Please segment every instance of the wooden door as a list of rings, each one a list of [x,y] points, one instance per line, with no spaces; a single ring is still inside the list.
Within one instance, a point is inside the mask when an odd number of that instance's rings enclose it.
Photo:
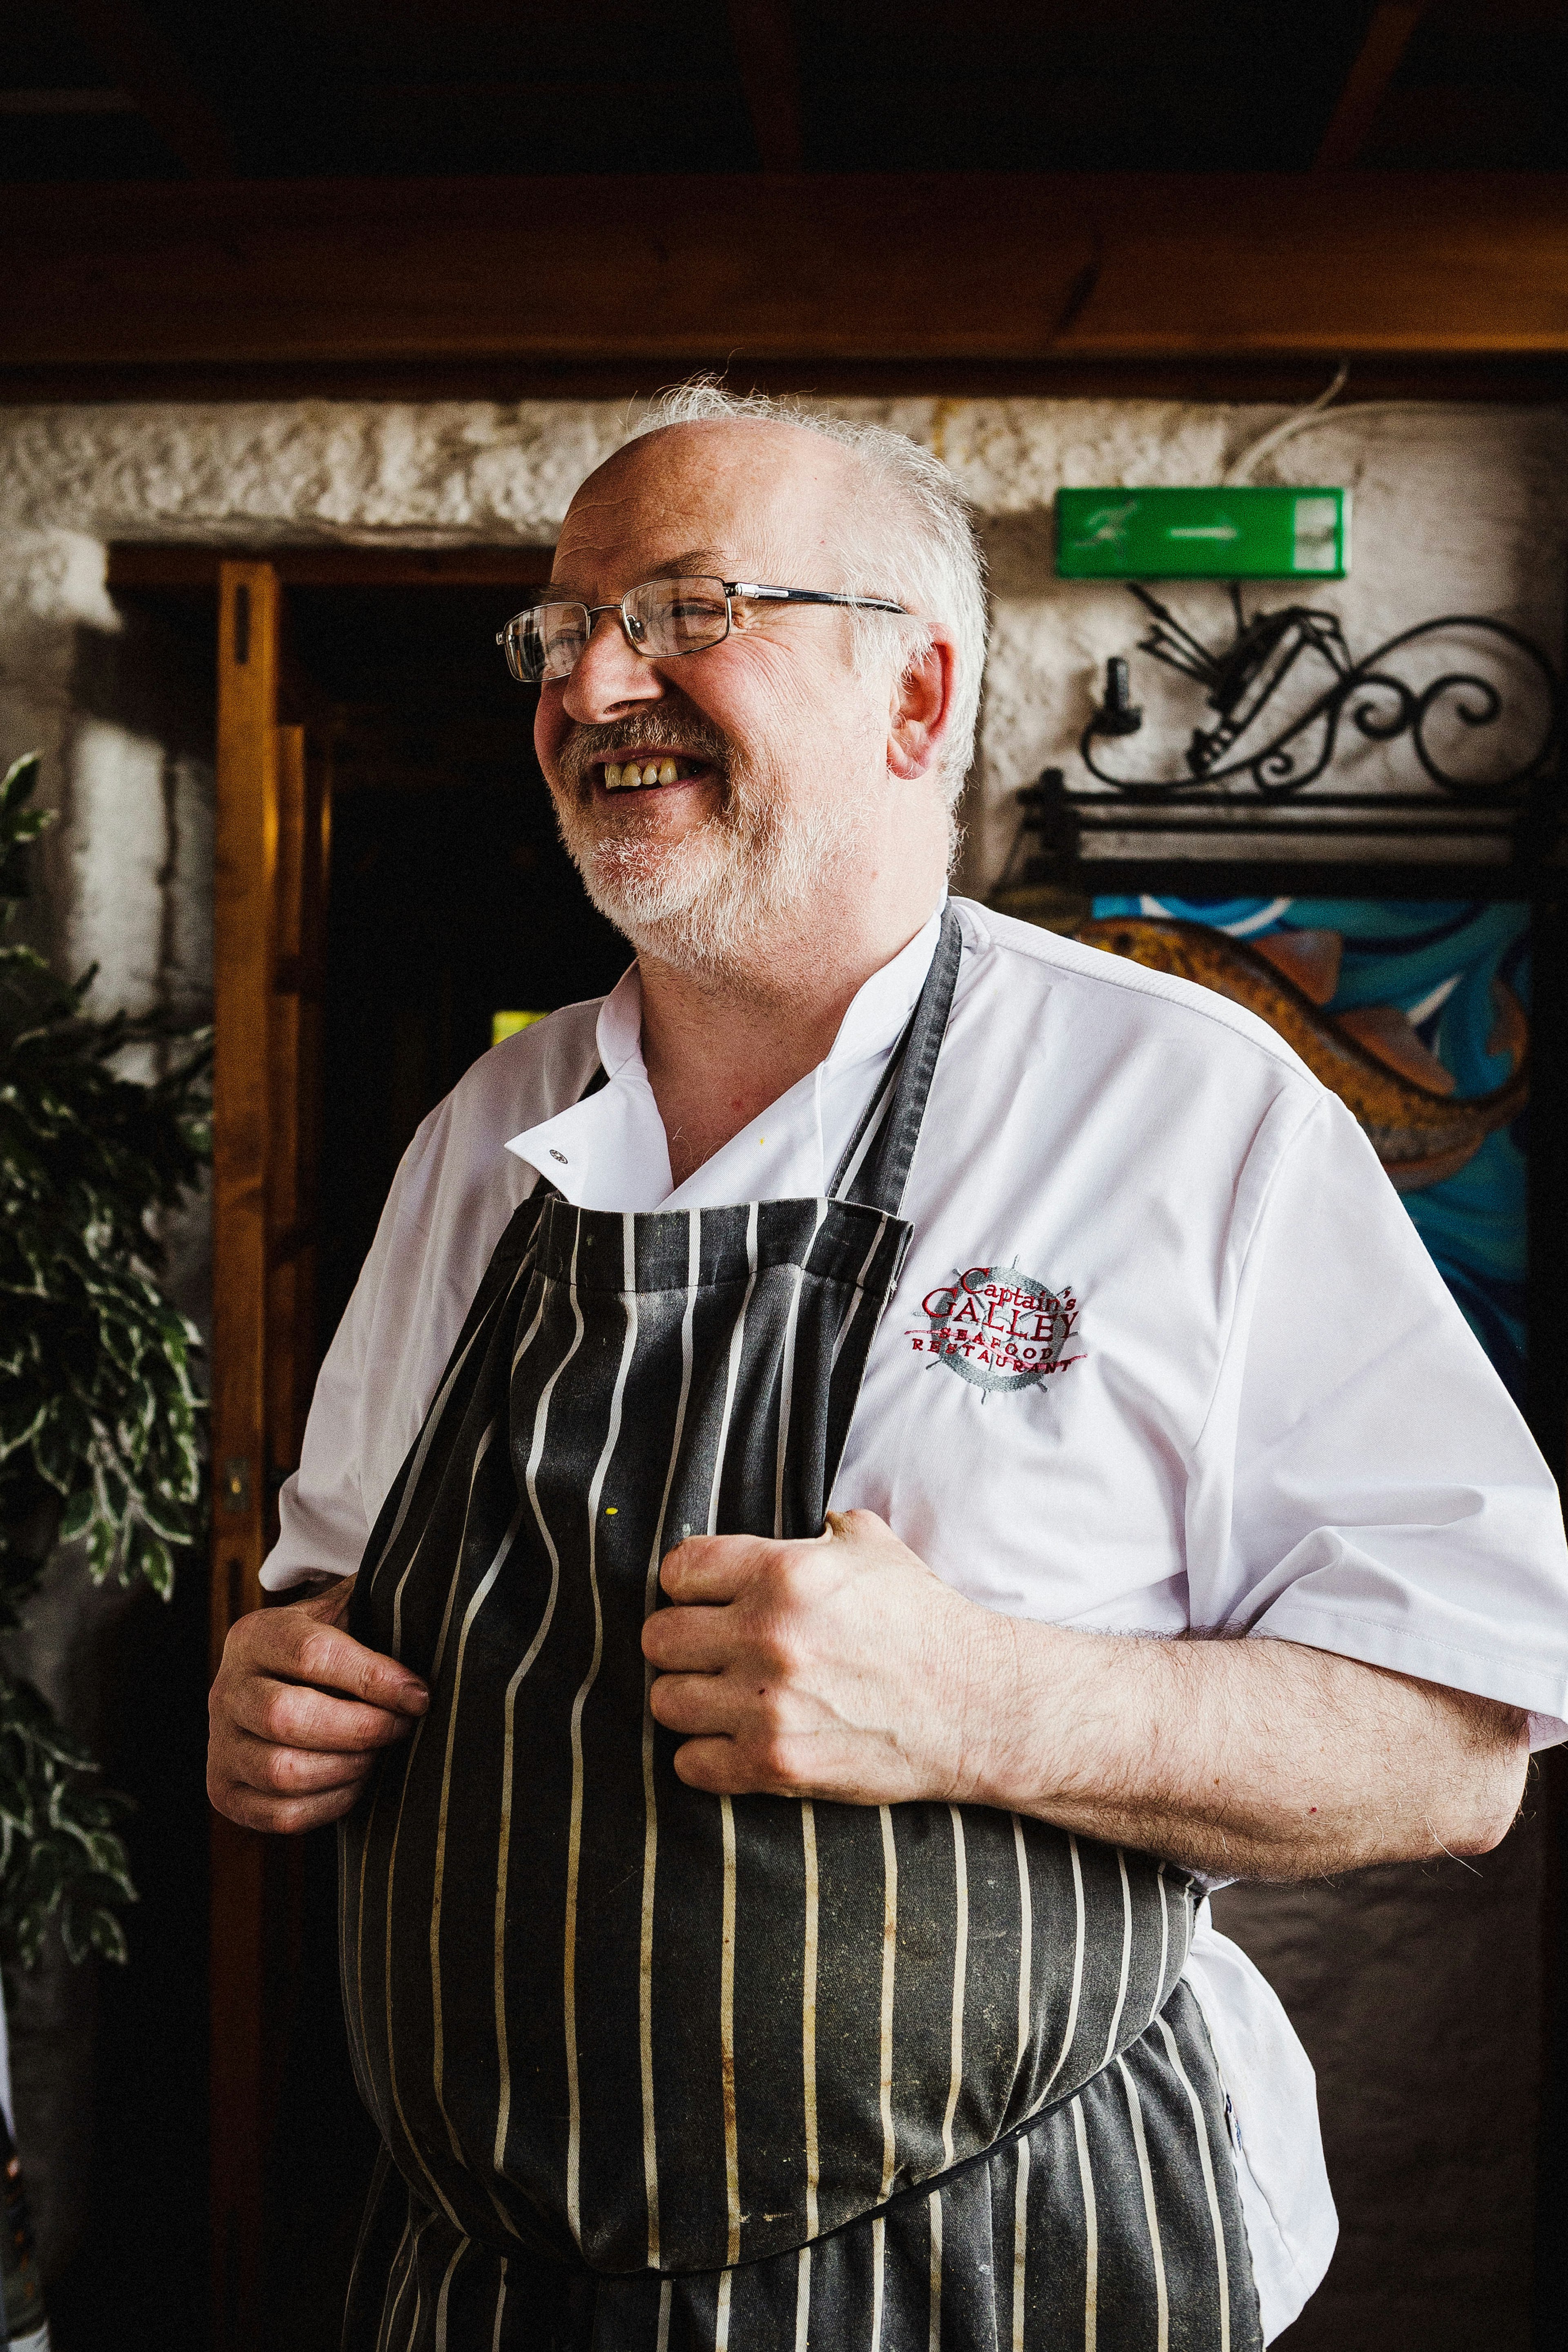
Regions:
[[[276,1490],[295,1465],[315,1370],[313,1192],[320,986],[329,806],[326,777],[302,726],[283,724],[283,591],[268,562],[222,564],[218,619],[218,732],[214,929],[214,1244],[212,1651],[214,1671],[233,1622],[261,1604],[260,1562],[276,1529]],[[251,2352],[256,2342],[265,2163],[277,2041],[288,1986],[289,1853],[214,1815],[211,1855],[211,2166],[214,2345],[219,2352]]]

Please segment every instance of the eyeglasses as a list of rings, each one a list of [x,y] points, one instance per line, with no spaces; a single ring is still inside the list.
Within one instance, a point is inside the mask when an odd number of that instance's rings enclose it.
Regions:
[[[906,608],[892,601],[701,576],[655,580],[632,588],[618,602],[591,607],[577,601],[542,604],[515,614],[497,637],[514,677],[524,685],[569,677],[586,650],[597,617],[605,613],[618,614],[627,642],[635,652],[653,660],[669,660],[706,649],[725,640],[734,625],[733,599],[789,604],[840,606],[907,615]]]

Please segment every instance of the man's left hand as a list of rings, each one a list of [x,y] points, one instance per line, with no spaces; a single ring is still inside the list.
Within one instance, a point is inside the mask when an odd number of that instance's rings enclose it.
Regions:
[[[831,1513],[820,1538],[783,1541],[744,1536],[692,1537],[664,1558],[661,1582],[673,1605],[653,1612],[643,1628],[643,1653],[657,1671],[650,1703],[656,1720],[685,1738],[674,1769],[688,1784],[718,1794],[762,1792],[820,1797],[866,1804],[917,1799],[972,1800],[977,1796],[977,1694],[1009,1671],[1009,1622],[956,1595],[871,1512]]]
[[[653,1612],[643,1629],[654,1718],[683,1738],[674,1767],[688,1784],[719,1795],[768,1792],[866,1804],[925,1799],[1009,1808],[1222,1876],[1300,1878],[1387,1860],[1488,1852],[1504,1833],[1519,1802],[1528,1750],[1525,1718],[1513,1707],[1282,1639],[1176,1641],[1088,1633],[1013,1619],[966,1600],[938,1579],[873,1513],[832,1514],[821,1538],[784,1542],[738,1536],[690,1538],[664,1559],[661,1579],[673,1605]]]

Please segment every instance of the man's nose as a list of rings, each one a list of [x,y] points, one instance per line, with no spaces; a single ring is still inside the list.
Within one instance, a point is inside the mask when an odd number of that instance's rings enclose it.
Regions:
[[[587,646],[563,686],[562,705],[567,714],[578,723],[603,723],[625,710],[629,706],[659,699],[665,691],[656,665],[637,655],[628,642],[618,612],[601,613],[592,624]]]

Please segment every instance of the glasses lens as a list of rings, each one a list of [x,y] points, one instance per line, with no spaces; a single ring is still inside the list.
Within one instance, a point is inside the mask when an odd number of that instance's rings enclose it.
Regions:
[[[578,603],[564,603],[530,609],[515,616],[506,627],[504,645],[509,668],[517,681],[530,685],[548,677],[560,678],[570,675],[586,646],[590,625],[586,608]]]
[[[722,581],[716,578],[693,577],[647,583],[631,592],[624,602],[628,623],[638,649],[654,658],[672,658],[717,644],[728,634],[728,609]]]

